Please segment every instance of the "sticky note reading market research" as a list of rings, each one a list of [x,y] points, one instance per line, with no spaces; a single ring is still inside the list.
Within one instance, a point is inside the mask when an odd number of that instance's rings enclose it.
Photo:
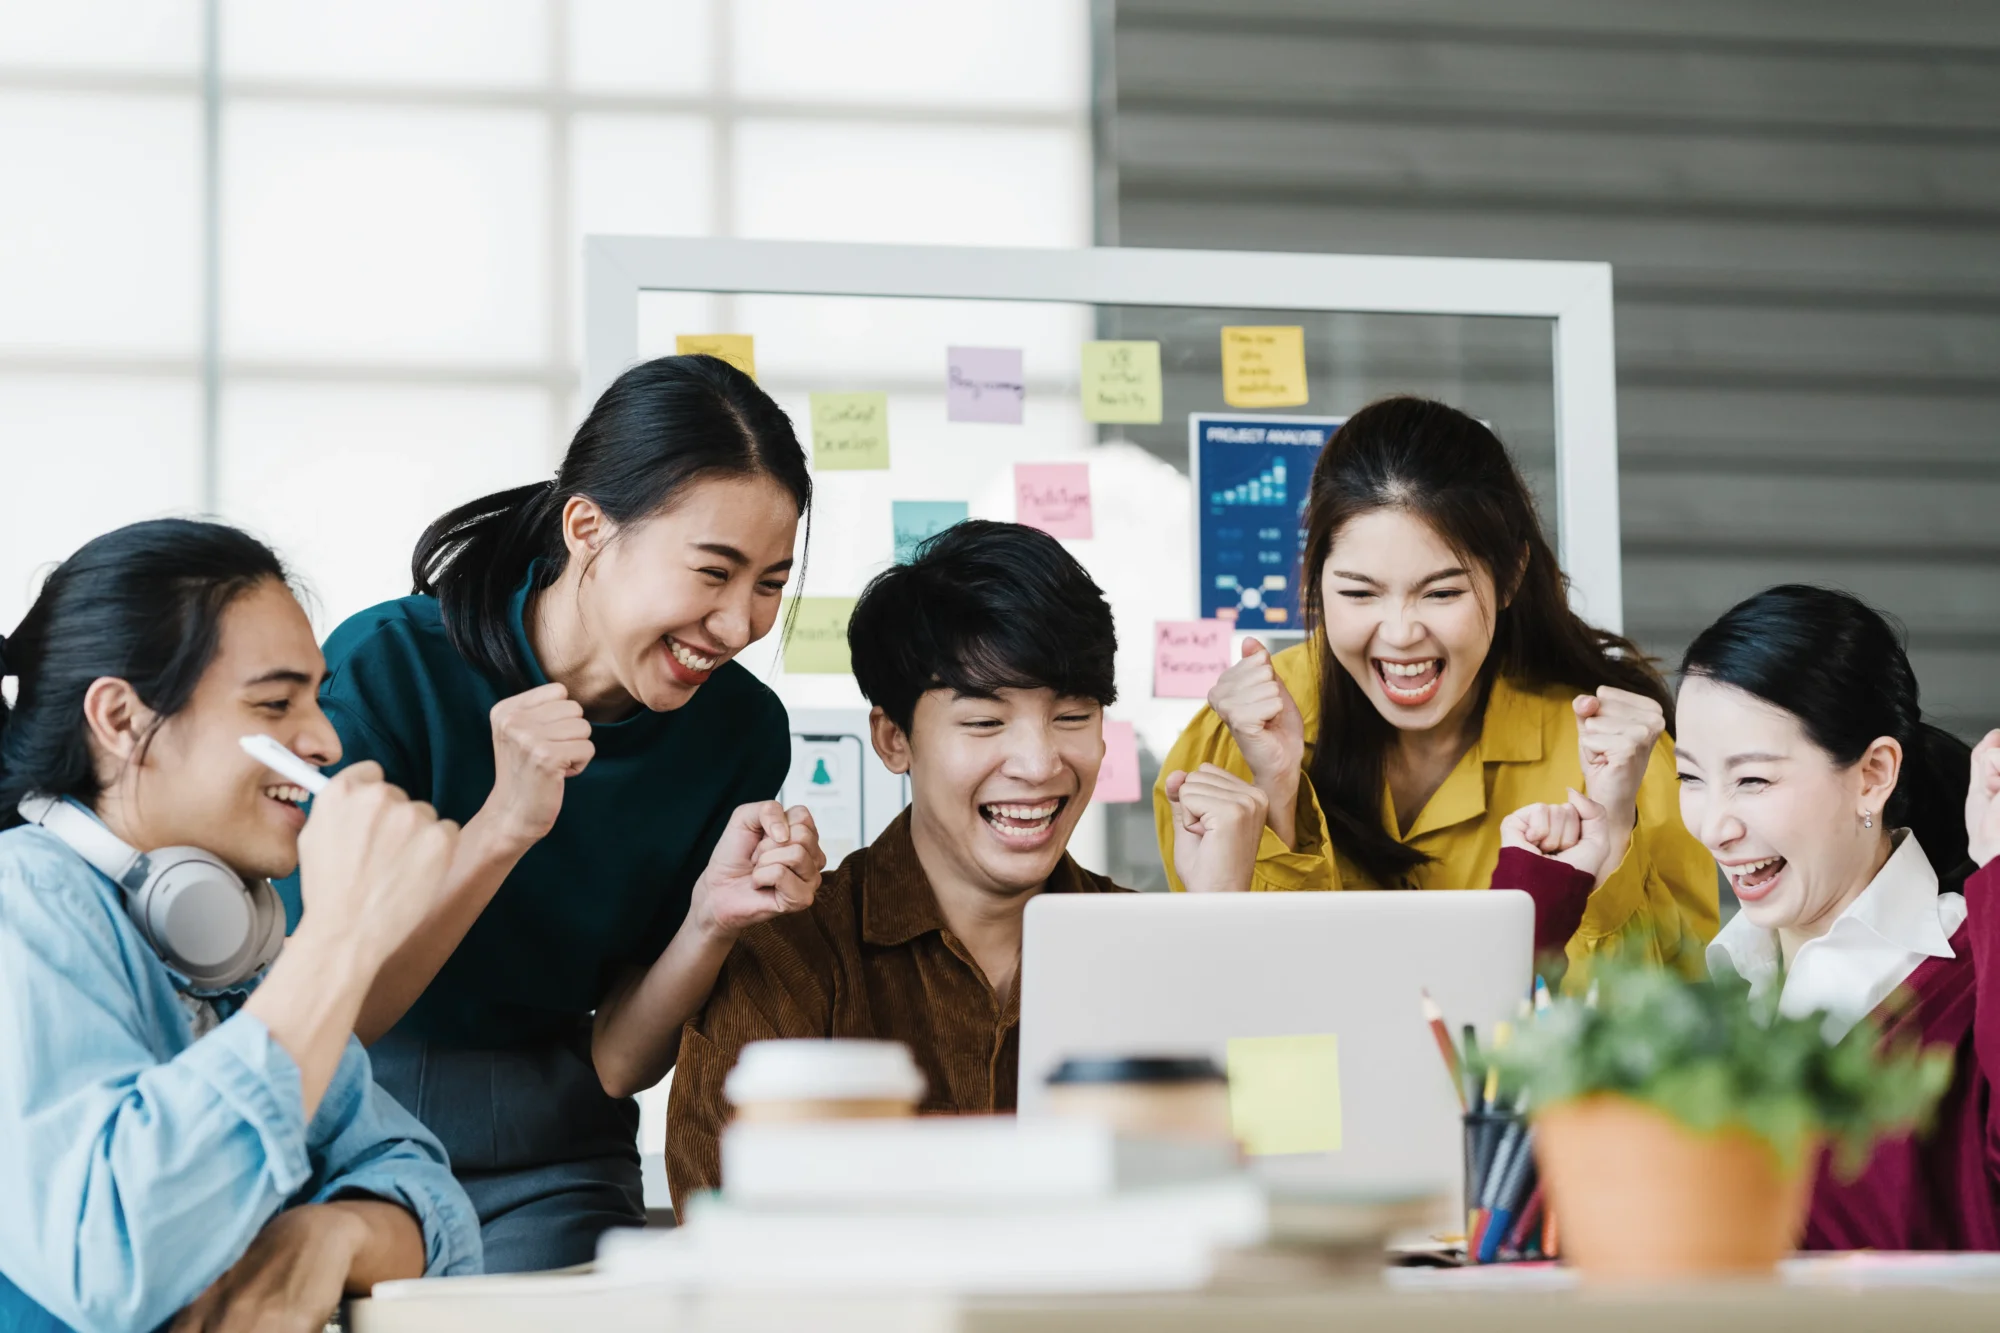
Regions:
[[[851,669],[847,632],[848,623],[856,603],[856,598],[830,597],[801,597],[785,612],[792,617],[783,652],[786,674],[849,674]]]
[[[1226,1058],[1232,1131],[1250,1156],[1338,1151],[1342,1146],[1342,1118],[1337,1036],[1330,1034],[1301,1035],[1229,1039]]]
[[[892,502],[892,520],[894,539],[894,564],[908,564],[914,557],[917,546],[923,541],[966,519],[970,513],[967,503],[962,501],[919,501],[897,500]]]
[[[1098,775],[1092,800],[1097,803],[1132,803],[1141,799],[1140,773],[1135,726],[1133,722],[1107,719],[1102,726],[1106,750]]]
[[[1305,405],[1309,400],[1303,331],[1301,326],[1224,326],[1221,331],[1221,344],[1224,398],[1230,406],[1255,408]]]
[[[1015,466],[1016,519],[1019,523],[1039,528],[1057,538],[1088,539],[1093,535],[1089,467],[1087,463],[1024,464]]]
[[[1025,381],[1022,350],[1006,348],[951,347],[947,349],[947,420],[954,422],[978,422],[1021,425],[1025,399]]]
[[[754,343],[754,336],[738,334],[698,334],[676,336],[676,354],[681,355],[709,355],[727,362],[752,378],[756,378]]]
[[[887,396],[880,392],[810,394],[810,410],[814,448],[814,465],[817,470],[884,470],[890,467]]]
[[[1230,664],[1230,624],[1221,620],[1155,622],[1155,651],[1154,696],[1165,698],[1204,698],[1215,681]]]
[[[1082,344],[1081,375],[1081,396],[1086,421],[1111,424],[1156,424],[1162,421],[1163,397],[1159,343],[1152,341],[1093,341]]]

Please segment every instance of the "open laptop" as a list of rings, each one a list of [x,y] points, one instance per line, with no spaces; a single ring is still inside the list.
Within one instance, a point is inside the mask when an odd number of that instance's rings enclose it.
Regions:
[[[1026,910],[1021,974],[1020,1115],[1041,1111],[1047,1075],[1068,1056],[1205,1054],[1228,1070],[1234,1042],[1239,1074],[1249,1070],[1262,1088],[1232,1083],[1232,1097],[1292,1087],[1289,1070],[1270,1061],[1298,1058],[1300,1096],[1336,1100],[1337,1145],[1252,1159],[1253,1165],[1293,1186],[1376,1197],[1436,1191],[1457,1199],[1464,1167],[1459,1102],[1420,1004],[1427,987],[1457,1038],[1464,1023],[1476,1023],[1484,1042],[1496,1021],[1515,1019],[1532,983],[1533,906],[1526,894],[1509,891],[1238,893],[1234,894],[1038,895]],[[1302,1043],[1257,1041],[1300,1036]]]

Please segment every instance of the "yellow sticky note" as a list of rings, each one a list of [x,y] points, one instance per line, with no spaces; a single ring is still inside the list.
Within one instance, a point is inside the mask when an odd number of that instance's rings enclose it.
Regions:
[[[1163,399],[1159,343],[1152,341],[1091,341],[1082,345],[1081,394],[1086,421],[1117,424],[1154,424],[1162,421]]]
[[[887,396],[880,392],[810,394],[810,405],[815,467],[820,470],[884,470],[890,467]]]
[[[1224,326],[1221,331],[1221,346],[1224,398],[1230,406],[1255,408],[1305,405],[1309,401],[1303,332],[1300,326]]]
[[[1250,1156],[1337,1151],[1343,1144],[1337,1037],[1331,1033],[1230,1039],[1227,1045],[1227,1069],[1232,1129]]]
[[[709,355],[728,362],[755,380],[756,374],[753,335],[733,334],[685,334],[676,336],[676,353],[680,355]]]
[[[784,667],[787,674],[849,674],[851,670],[847,629],[857,599],[849,597],[800,597],[779,623],[791,622],[784,644]]]

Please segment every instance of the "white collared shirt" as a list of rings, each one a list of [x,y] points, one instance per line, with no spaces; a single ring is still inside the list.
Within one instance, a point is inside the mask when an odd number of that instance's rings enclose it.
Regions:
[[[1753,995],[1764,993],[1774,981],[1782,979],[1779,1013],[1794,1018],[1828,1010],[1827,1040],[1836,1041],[1899,987],[1926,957],[1954,958],[1948,939],[1966,919],[1965,899],[1958,893],[1941,893],[1937,876],[1914,835],[1907,829],[1894,830],[1896,849],[1872,881],[1840,915],[1824,935],[1801,944],[1789,969],[1784,969],[1777,932],[1758,928],[1739,911],[1708,946],[1706,955],[1711,974],[1730,969],[1750,984]]]

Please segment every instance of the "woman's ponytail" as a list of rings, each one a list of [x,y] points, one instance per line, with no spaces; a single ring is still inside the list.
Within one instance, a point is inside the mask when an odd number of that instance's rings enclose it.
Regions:
[[[511,601],[526,581],[538,589],[556,581],[568,557],[561,530],[564,508],[575,496],[587,499],[620,527],[649,518],[674,505],[691,483],[710,476],[770,476],[788,490],[800,517],[809,511],[812,486],[804,455],[788,417],[747,374],[712,356],[674,356],[634,365],[607,388],[577,431],[554,481],[501,491],[452,510],[426,528],[412,555],[413,590],[438,598],[448,638],[463,658],[516,694],[532,685],[530,665],[512,624]]]
[[[1743,690],[1796,716],[1811,740],[1843,768],[1854,765],[1879,738],[1890,737],[1902,747],[1903,759],[1896,789],[1883,811],[1886,827],[1911,827],[1946,891],[1957,891],[1970,872],[1963,812],[1970,771],[1968,745],[1922,720],[1918,684],[1898,630],[1887,618],[1849,593],[1805,585],[1780,585],[1740,602],[1696,638],[1685,654],[1681,670]]]

